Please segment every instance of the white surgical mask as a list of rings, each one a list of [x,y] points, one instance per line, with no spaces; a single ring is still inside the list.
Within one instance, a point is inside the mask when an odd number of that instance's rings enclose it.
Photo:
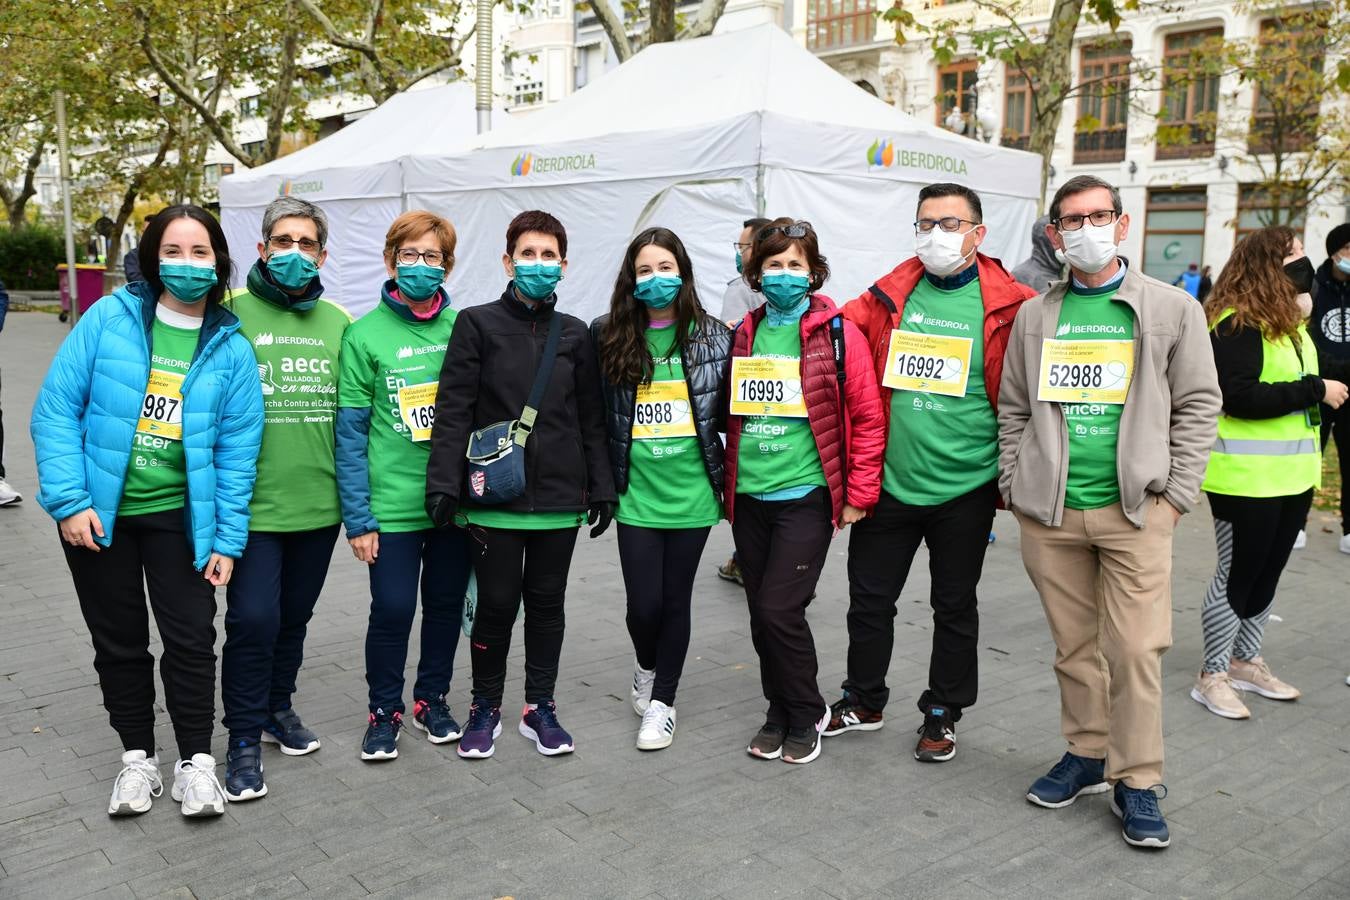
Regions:
[[[1094,274],[1106,268],[1117,256],[1117,246],[1115,240],[1115,222],[1097,227],[1085,222],[1080,229],[1072,231],[1061,231],[1060,235],[1063,242],[1066,261],[1072,268],[1087,274]]]
[[[965,264],[967,257],[961,252],[965,236],[970,232],[946,232],[935,226],[930,232],[916,234],[916,253],[927,272],[939,278],[952,274]]]

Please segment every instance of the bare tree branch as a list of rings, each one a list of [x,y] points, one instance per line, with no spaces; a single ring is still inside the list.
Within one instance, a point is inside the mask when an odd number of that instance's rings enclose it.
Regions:
[[[589,0],[588,6],[595,13],[613,48],[620,63],[624,62],[633,56],[635,51],[627,33],[625,22],[621,14],[616,14],[609,5],[608,0]]]
[[[702,0],[693,22],[680,32],[677,39],[681,39],[702,37],[712,33],[725,8],[727,0]]]

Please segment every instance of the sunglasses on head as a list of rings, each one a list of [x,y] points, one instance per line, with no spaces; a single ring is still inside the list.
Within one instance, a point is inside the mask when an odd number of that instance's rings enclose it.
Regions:
[[[813,231],[811,223],[803,221],[799,221],[788,225],[767,226],[758,233],[757,240],[762,240],[775,233],[780,233],[789,238],[803,238]]]

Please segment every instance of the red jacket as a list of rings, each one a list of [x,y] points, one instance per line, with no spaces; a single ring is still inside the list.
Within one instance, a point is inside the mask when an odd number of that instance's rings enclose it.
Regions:
[[[884,419],[888,433],[892,391],[881,384],[892,330],[899,328],[905,303],[924,273],[923,265],[916,256],[903,263],[870,287],[868,291],[843,306],[843,315],[861,331],[870,346]],[[996,413],[1004,357],[1015,316],[1022,303],[1037,294],[1034,290],[1014,280],[997,259],[977,253],[977,266],[985,312],[983,333],[984,351],[984,379],[988,398]]]
[[[843,440],[847,442],[847,479],[841,465],[841,423],[837,374],[829,331],[830,320],[840,312],[832,300],[816,293],[800,322],[803,351],[800,366],[803,393],[811,427],[831,496],[833,521],[838,528],[845,503],[870,512],[879,498],[886,431],[874,373],[862,332],[844,320],[846,418],[842,427]],[[742,417],[728,414],[725,501],[728,519],[733,521]],[[766,317],[763,305],[747,314],[735,331],[732,357],[751,357],[756,326]]]

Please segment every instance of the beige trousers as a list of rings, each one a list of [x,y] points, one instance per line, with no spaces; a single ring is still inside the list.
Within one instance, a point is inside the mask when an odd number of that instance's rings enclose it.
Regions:
[[[1061,693],[1061,728],[1074,755],[1106,760],[1106,779],[1142,790],[1161,783],[1163,762],[1161,657],[1172,642],[1170,584],[1174,520],[1172,506],[1157,497],[1148,509],[1145,528],[1137,528],[1125,517],[1119,503],[1098,510],[1065,510],[1061,528],[1048,527],[1018,513],[1024,567],[1039,592],[1056,648],[1055,669]]]

